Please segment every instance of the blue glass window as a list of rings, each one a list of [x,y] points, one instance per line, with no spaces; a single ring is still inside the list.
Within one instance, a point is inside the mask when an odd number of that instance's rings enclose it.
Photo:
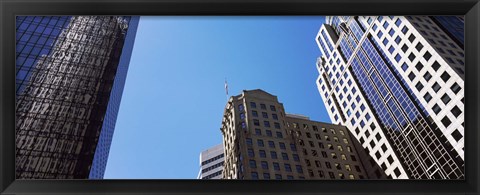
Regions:
[[[399,17],[395,22],[395,24],[398,28],[401,24],[401,21]]]
[[[398,53],[395,57],[396,62],[399,62],[401,59],[400,53],[399,55]]]

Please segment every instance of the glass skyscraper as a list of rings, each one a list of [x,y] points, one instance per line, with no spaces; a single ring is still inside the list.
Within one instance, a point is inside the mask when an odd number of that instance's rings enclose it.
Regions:
[[[102,178],[108,156],[109,149],[117,115],[137,27],[139,17],[100,16],[18,16],[16,23],[16,131],[16,178],[21,179],[43,179]]]
[[[413,17],[383,16],[334,16],[326,18],[326,24],[322,25],[316,39],[322,54],[317,60],[318,77],[317,86],[333,123],[345,125],[360,142],[377,164],[381,166],[388,177],[404,179],[464,179],[464,90],[464,57],[462,28],[463,22],[459,16],[441,17],[417,16]]]

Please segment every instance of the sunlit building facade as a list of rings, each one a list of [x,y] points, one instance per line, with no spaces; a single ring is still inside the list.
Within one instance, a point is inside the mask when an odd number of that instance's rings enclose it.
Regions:
[[[356,149],[361,145],[352,138],[348,130],[343,126],[313,121],[305,116],[285,113],[283,104],[278,101],[277,97],[262,90],[256,90],[245,90],[239,95],[230,97],[225,109],[221,128],[225,150],[223,173],[223,179],[278,179],[282,180],[297,179],[373,179],[386,178],[386,176],[365,151]]]
[[[222,179],[222,175],[224,160],[224,149],[223,144],[220,144],[201,152],[200,157],[200,170],[197,179]]]
[[[121,98],[139,17],[103,16],[17,16],[16,21],[16,97],[16,179],[102,179],[104,173]]]
[[[347,127],[389,178],[408,179],[464,179],[464,56],[462,31],[463,21],[462,17],[439,17],[417,16],[413,17],[385,16],[333,16],[326,18],[326,24],[322,25],[317,35],[316,40],[322,54],[317,60],[318,77],[317,86],[332,122]],[[455,29],[449,28],[455,25]]]

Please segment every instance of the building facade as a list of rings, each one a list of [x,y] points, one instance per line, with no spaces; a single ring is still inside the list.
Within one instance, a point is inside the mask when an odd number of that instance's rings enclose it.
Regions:
[[[357,151],[354,139],[350,137],[349,131],[343,126],[335,125],[312,121],[307,117],[299,115],[286,114],[282,103],[278,102],[277,97],[261,90],[244,90],[241,95],[231,97],[226,106],[221,129],[223,136],[223,143],[225,147],[225,156],[223,174],[223,179],[352,179],[385,178],[384,174],[376,164],[364,163],[368,156],[364,151]]]
[[[332,122],[346,126],[388,177],[403,179],[464,179],[464,174],[464,90],[464,55],[462,37],[458,35],[459,29],[443,30],[453,23],[461,27],[459,17],[449,20],[439,17],[418,16],[414,17],[382,16],[335,16],[326,18],[326,22],[319,30],[316,40],[322,54],[317,60],[318,77],[317,86]]]
[[[122,92],[139,17],[102,16],[77,16],[73,17],[63,16],[19,16],[16,23],[17,27],[16,38],[16,96],[16,175],[17,179],[70,179],[103,178],[106,162]]]
[[[197,179],[222,179],[222,174],[224,162],[224,149],[223,144],[220,144],[201,152],[200,157],[200,170]]]

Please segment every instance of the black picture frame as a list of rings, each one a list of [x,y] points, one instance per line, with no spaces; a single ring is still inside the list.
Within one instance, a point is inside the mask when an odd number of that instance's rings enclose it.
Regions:
[[[0,194],[7,194],[191,194],[195,193],[202,194],[463,194],[480,194],[479,174],[480,140],[478,131],[480,127],[479,118],[479,87],[480,79],[479,65],[480,7],[479,0],[313,0],[145,0],[29,0],[0,0],[1,33],[0,40],[0,111]],[[465,166],[466,180],[344,180],[266,181],[212,180],[15,180],[14,166],[15,160],[15,90],[15,15],[465,15],[465,56],[466,60],[465,83],[466,92],[465,121],[466,128],[465,133],[466,144],[465,149]]]

